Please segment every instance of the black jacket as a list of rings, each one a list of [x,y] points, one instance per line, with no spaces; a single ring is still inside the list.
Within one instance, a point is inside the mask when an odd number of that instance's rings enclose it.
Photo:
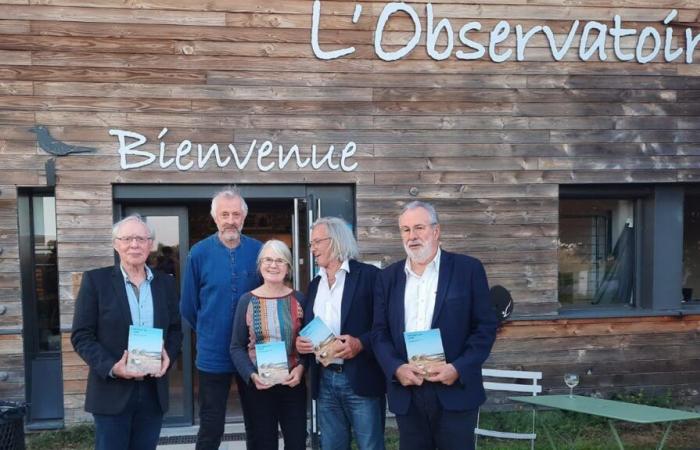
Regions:
[[[374,397],[383,395],[385,391],[383,374],[375,358],[372,347],[371,334],[374,306],[374,285],[379,269],[371,265],[366,264],[350,259],[349,264],[350,270],[345,280],[341,306],[341,334],[349,334],[361,340],[364,349],[353,358],[344,360],[344,370],[347,375],[354,392],[359,396]],[[317,276],[310,282],[304,313],[304,323],[308,324],[314,317],[313,309],[321,276]],[[313,398],[317,398],[319,383],[319,366],[311,354],[312,361],[310,371],[310,375]]]
[[[129,327],[132,323],[124,279],[119,266],[112,266],[84,272],[75,308],[71,340],[74,349],[89,366],[85,405],[85,411],[97,414],[118,414],[123,411],[137,382],[133,380],[113,378],[109,376],[110,370],[121,357],[128,346]],[[172,366],[180,353],[182,341],[181,322],[178,306],[179,301],[174,277],[154,270],[151,284],[154,313],[154,327],[163,329],[164,337],[164,347],[168,354]],[[166,375],[156,380],[160,405],[164,413],[168,408],[168,380]]]

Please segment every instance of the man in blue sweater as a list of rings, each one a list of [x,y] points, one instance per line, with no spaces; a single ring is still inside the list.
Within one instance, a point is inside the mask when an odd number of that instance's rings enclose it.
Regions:
[[[258,241],[241,234],[248,208],[238,189],[231,187],[218,192],[212,199],[211,214],[218,228],[217,232],[193,246],[188,257],[181,295],[181,312],[183,317],[197,334],[196,357],[196,366],[199,372],[200,427],[197,438],[196,450],[218,450],[223,435],[227,401],[232,378],[235,377],[242,404],[246,404],[244,381],[236,372],[229,353],[232,331],[233,317],[239,297],[260,285],[256,264],[256,259],[262,244]]]

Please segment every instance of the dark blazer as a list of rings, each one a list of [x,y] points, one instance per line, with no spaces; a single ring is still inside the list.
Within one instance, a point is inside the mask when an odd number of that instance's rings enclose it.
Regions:
[[[485,398],[481,374],[481,366],[488,356],[495,338],[498,321],[490,303],[488,283],[484,269],[480,261],[469,256],[452,253],[442,250],[437,292],[431,328],[439,328],[447,362],[454,365],[459,374],[459,379],[451,386],[436,384],[437,394],[444,410],[463,411],[476,408],[484,402]],[[407,414],[411,396],[410,387],[403,387],[394,377],[397,368],[408,361],[404,338],[405,324],[404,295],[406,282],[405,259],[385,268],[378,277],[375,292],[375,312],[373,330],[374,351],[385,375],[389,409],[396,414]]]
[[[346,276],[342,298],[341,309],[341,334],[348,334],[358,338],[362,342],[363,350],[353,358],[344,360],[344,370],[356,395],[368,397],[376,397],[384,394],[384,382],[382,372],[375,358],[372,347],[371,332],[374,305],[373,300],[373,291],[375,282],[379,269],[374,266],[349,259],[349,272]],[[309,285],[307,300],[304,309],[304,324],[308,324],[314,317],[313,309],[321,276],[316,276]],[[310,375],[313,398],[317,398],[318,394],[320,366],[311,355]]]
[[[119,266],[112,266],[84,272],[75,308],[71,341],[75,350],[89,367],[85,406],[86,411],[97,414],[120,414],[124,409],[137,381],[109,377],[109,372],[128,347],[128,339],[129,327],[132,323],[124,279]],[[178,306],[179,301],[174,278],[159,271],[153,271],[154,276],[151,283],[154,311],[154,326],[164,330],[164,346],[169,356],[172,367],[179,354],[182,342],[181,321]],[[167,375],[156,380],[160,405],[164,413],[168,408],[168,379]]]

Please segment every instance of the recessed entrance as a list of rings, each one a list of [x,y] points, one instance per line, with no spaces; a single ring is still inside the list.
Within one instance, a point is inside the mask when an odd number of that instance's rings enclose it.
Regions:
[[[263,242],[270,239],[278,239],[286,243],[292,251],[294,262],[294,288],[304,291],[315,271],[308,247],[310,225],[316,218],[327,215],[340,216],[355,227],[354,186],[308,186],[289,185],[251,186],[239,186],[250,210],[244,225],[244,233]],[[131,185],[114,187],[115,219],[139,212],[156,230],[156,237],[149,260],[149,265],[172,275],[181,283],[180,274],[184,272],[186,260],[190,247],[216,231],[216,226],[210,214],[211,196],[224,186],[138,186]],[[183,323],[185,336],[182,355],[171,372],[170,409],[165,422],[174,425],[198,423],[197,389],[198,383],[197,372],[194,367],[196,335]],[[227,422],[242,421],[242,413],[233,382],[227,410]]]

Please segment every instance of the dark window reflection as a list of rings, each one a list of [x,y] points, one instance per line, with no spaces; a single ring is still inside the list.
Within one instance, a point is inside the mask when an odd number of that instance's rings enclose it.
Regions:
[[[634,201],[623,199],[594,199],[588,200],[560,199],[559,258],[559,301],[565,305],[630,305],[634,303],[633,293],[635,256],[634,251]]]
[[[38,196],[32,198],[32,212],[34,264],[34,279],[35,283],[38,343],[40,351],[60,351],[60,326],[58,292],[58,281],[56,235],[55,196]]]
[[[684,302],[696,301],[700,301],[700,195],[696,194],[686,194],[684,204],[684,222],[683,231],[684,235],[683,244],[683,273],[682,296]]]

